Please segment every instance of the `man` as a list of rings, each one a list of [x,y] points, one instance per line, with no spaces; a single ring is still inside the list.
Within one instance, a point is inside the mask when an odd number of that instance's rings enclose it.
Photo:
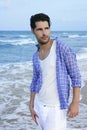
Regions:
[[[32,82],[30,86],[30,93],[31,91],[30,98],[30,102],[29,106],[32,118],[36,123],[38,126],[38,130],[66,130],[66,110],[69,117],[72,118],[76,116],[78,114],[79,110],[79,101],[81,82],[81,78],[77,64],[76,59],[75,53],[68,47],[61,42],[58,38],[53,39],[55,40],[50,39],[50,19],[48,15],[41,13],[40,13],[32,16],[31,15],[30,22],[31,30],[36,37],[38,44],[37,46],[38,48],[33,57],[33,75]],[[73,96],[71,104],[68,106],[70,83],[72,83],[73,92]]]

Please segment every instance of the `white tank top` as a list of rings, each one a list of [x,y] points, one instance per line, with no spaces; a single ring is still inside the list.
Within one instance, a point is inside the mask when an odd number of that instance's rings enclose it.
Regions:
[[[50,106],[54,106],[57,105],[55,106],[60,106],[58,93],[57,91],[57,87],[56,72],[56,41],[54,41],[51,47],[51,49],[49,55],[43,60],[38,59],[40,60],[40,64],[42,72],[42,85],[40,90],[39,93],[36,94],[39,101],[46,105]]]

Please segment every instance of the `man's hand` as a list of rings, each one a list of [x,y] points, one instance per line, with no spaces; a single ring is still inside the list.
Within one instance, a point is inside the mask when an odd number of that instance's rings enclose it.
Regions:
[[[38,124],[37,120],[38,116],[35,111],[33,106],[31,105],[29,105],[30,112],[33,120],[34,120],[37,125],[38,125]]]
[[[69,107],[67,113],[67,115],[71,118],[72,118],[78,115],[79,111],[79,103],[77,102],[72,102]]]

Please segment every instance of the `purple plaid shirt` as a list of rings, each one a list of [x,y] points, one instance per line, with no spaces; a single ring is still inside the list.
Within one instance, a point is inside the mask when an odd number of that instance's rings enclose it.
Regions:
[[[70,86],[75,87],[81,87],[81,77],[77,63],[76,56],[74,52],[73,52],[71,48],[70,48],[66,45],[61,42],[58,38],[54,39],[56,40],[56,75],[57,85],[58,95],[59,93],[60,107],[62,109],[66,109],[68,106],[68,102],[70,91]],[[30,90],[31,92],[35,92],[38,93],[42,85],[42,73],[39,60],[38,57],[38,49],[33,56],[33,76],[32,81],[30,86]],[[70,83],[71,81],[71,85]]]

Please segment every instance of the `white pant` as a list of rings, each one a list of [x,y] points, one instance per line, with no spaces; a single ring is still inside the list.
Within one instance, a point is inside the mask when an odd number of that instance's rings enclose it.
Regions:
[[[66,130],[66,110],[59,110],[61,109],[57,106],[50,107],[45,105],[41,103],[36,100],[35,99],[35,103],[34,108],[39,118],[38,119],[37,118],[38,124],[37,130]]]

